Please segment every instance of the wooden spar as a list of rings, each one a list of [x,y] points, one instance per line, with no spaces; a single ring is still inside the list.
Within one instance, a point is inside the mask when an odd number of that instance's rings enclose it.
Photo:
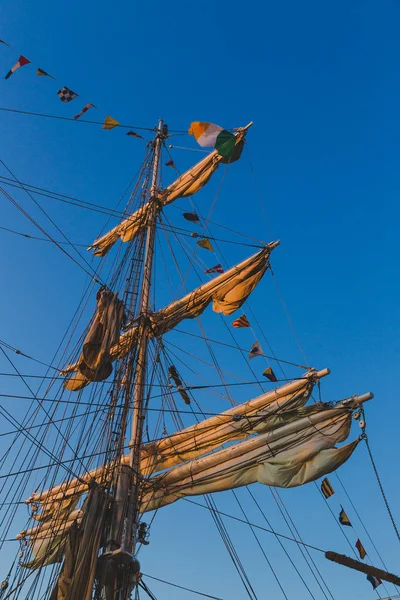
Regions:
[[[331,551],[327,551],[324,556],[329,560],[352,569],[356,570],[375,577],[379,579],[387,581],[396,585],[400,585],[400,577],[378,568],[361,562],[341,554]]]
[[[344,406],[346,406],[350,408],[355,408],[360,405],[374,398],[374,394],[372,392],[368,392],[361,395],[355,395],[347,399],[342,401],[340,404]]]

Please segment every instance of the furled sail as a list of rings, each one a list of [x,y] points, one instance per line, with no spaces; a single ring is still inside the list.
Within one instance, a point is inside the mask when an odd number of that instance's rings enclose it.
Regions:
[[[159,194],[157,208],[158,213],[165,206],[177,199],[190,196],[198,192],[209,180],[218,167],[221,162],[228,162],[215,150],[206,157],[179,177],[176,181],[166,188]],[[128,242],[134,239],[138,232],[147,225],[150,212],[150,203],[142,205],[138,210],[107,233],[101,237],[95,240],[88,250],[93,250],[95,256],[104,256],[119,238],[124,242]],[[247,128],[242,128],[237,131],[236,136],[236,148],[241,150],[243,146],[243,139],[246,133]],[[240,153],[234,157],[235,161],[240,155]],[[229,162],[233,162],[232,158]]]
[[[247,259],[199,287],[182,298],[170,304],[166,307],[149,316],[152,323],[152,335],[157,336],[163,335],[178,325],[183,319],[199,317],[212,301],[214,311],[228,316],[242,306],[261,279],[269,266],[269,256],[272,251],[280,242],[272,242]],[[60,374],[76,373],[65,384],[68,389],[73,390],[80,389],[92,381],[101,381],[100,375],[104,375],[103,379],[107,378],[112,371],[96,371],[96,379],[87,377],[92,372],[81,367],[82,357],[78,362],[65,368]],[[118,343],[114,344],[108,351],[107,357],[113,360],[121,358],[127,354],[137,338],[137,327],[135,324],[119,337]]]
[[[329,373],[328,369],[318,372],[313,370],[309,372],[302,378],[259,396],[242,404],[157,441],[144,444],[141,453],[141,470],[145,475],[152,474],[201,456],[218,448],[226,443],[245,438],[255,433],[265,433],[280,424],[294,418],[298,418],[298,409],[306,404],[315,384],[320,378]]]
[[[244,416],[243,422],[251,419],[251,411],[261,412],[264,408],[264,419],[261,434],[213,453],[204,454],[214,448],[207,444],[198,450],[199,458],[171,468],[161,474],[148,478],[149,472],[154,472],[168,466],[168,461],[160,461],[157,467],[148,462],[149,454],[144,446],[142,464],[144,479],[141,512],[157,509],[172,503],[182,497],[227,490],[257,482],[274,487],[294,487],[308,483],[340,467],[351,455],[361,438],[339,448],[334,447],[347,438],[350,431],[352,411],[359,408],[360,404],[372,398],[372,394],[356,396],[343,401],[335,407],[319,403],[304,408],[302,394],[309,395],[311,382],[328,373],[324,370],[320,372],[309,372],[303,381],[298,380],[219,415],[232,415],[231,424],[236,422],[235,416]],[[86,502],[83,508],[62,515],[18,535],[18,539],[29,538],[34,557],[33,562],[25,564],[31,569],[61,560],[68,533],[75,523],[80,524],[85,514]],[[71,494],[78,498],[89,488],[88,483],[82,485],[83,478],[92,482],[100,477],[104,481],[104,471],[113,472],[112,465],[106,465],[82,476],[81,480],[74,480],[67,486],[62,484],[40,494],[34,494],[27,503],[40,503],[43,507],[60,506]],[[211,431],[202,431],[200,426],[206,423],[214,427],[216,416],[178,433],[183,435],[183,441],[201,439],[202,434]],[[246,431],[233,428],[230,437],[220,428],[220,444],[253,434],[253,429]],[[170,456],[173,465],[176,456],[175,447],[171,454],[171,437],[164,440],[165,448],[160,445],[157,449]],[[49,540],[50,545],[36,546],[39,540]],[[273,409],[278,401],[282,404],[279,411]],[[188,452],[180,459],[190,458],[190,452],[186,444]],[[128,464],[129,456],[125,456],[122,462]],[[46,552],[48,557],[44,563]]]
[[[106,513],[109,503],[109,497],[99,486],[93,486],[86,502],[87,506],[79,527],[75,521],[69,532],[66,546],[64,563],[62,571],[52,592],[50,600],[92,600],[92,591],[96,573],[99,549],[101,544]]]
[[[25,530],[17,535],[17,539],[29,539],[31,554],[31,561],[21,563],[21,566],[33,570],[59,562],[66,556],[64,567],[52,596],[52,600],[63,600],[75,598],[91,598],[85,595],[82,580],[82,574],[85,573],[85,580],[87,584],[87,593],[90,594],[92,588],[101,535],[107,508],[109,504],[109,496],[98,486],[92,483],[90,492],[82,508],[68,513],[59,514],[50,522],[45,522],[40,525],[29,530]],[[76,596],[71,593],[74,588]],[[70,588],[69,595],[65,592]]]
[[[142,512],[153,510],[172,503],[182,497],[227,490],[257,482],[278,487],[293,487],[310,482],[336,469],[348,459],[356,447],[358,440],[340,448],[335,448],[336,444],[345,440],[349,434],[351,422],[351,410],[343,407],[331,408],[321,405],[318,410],[313,406],[303,410],[306,416],[256,437],[176,467],[149,479],[144,485],[141,508]]]
[[[64,386],[70,390],[78,390],[85,386],[87,381],[101,381],[107,378],[112,372],[112,357],[110,351],[119,339],[120,331],[124,316],[124,305],[118,298],[116,294],[112,293],[109,289],[102,287],[97,294],[97,311],[93,322],[85,339],[83,346],[82,353],[77,363],[77,374],[69,379]]]
[[[165,308],[154,313],[152,320],[155,325],[157,335],[161,335],[177,326],[183,319],[198,317],[212,301],[213,310],[226,316],[231,314],[241,307],[264,275],[269,266],[269,258],[271,251],[278,243],[273,243],[265,246],[262,250],[231,269],[200,286],[182,298],[170,304]]]
[[[141,452],[141,472],[145,474],[153,474],[162,470],[203,455],[222,446],[226,443],[245,438],[255,433],[266,432],[284,421],[298,417],[294,411],[305,405],[316,382],[321,378],[329,374],[329,369],[319,371],[311,370],[302,377],[189,427],[156,441],[143,444]],[[39,494],[32,495],[28,502],[41,505],[41,512],[35,519],[44,521],[44,515],[54,514],[55,508],[62,502],[67,509],[75,496],[82,494],[87,491],[90,481],[94,480],[98,483],[108,480],[112,475],[114,465],[110,463],[81,475],[80,479],[73,479],[65,484],[60,484]],[[130,456],[126,455],[122,459],[122,464],[128,464]]]

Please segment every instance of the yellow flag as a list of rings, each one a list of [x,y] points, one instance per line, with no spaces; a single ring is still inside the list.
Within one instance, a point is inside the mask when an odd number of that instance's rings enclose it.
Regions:
[[[215,251],[214,250],[209,239],[208,238],[204,238],[204,239],[198,241],[197,244],[198,245],[203,248],[211,251]]]
[[[107,116],[105,120],[102,128],[106,130],[111,130],[111,129],[120,125],[120,123],[116,120],[109,116]]]

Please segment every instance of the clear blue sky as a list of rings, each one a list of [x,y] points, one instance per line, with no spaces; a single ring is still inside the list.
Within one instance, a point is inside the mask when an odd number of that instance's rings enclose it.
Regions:
[[[67,4],[44,1],[3,0],[0,6],[0,37],[13,47],[0,46],[0,71],[4,76],[22,53],[33,62],[6,80],[0,79],[1,107],[73,117],[88,101],[99,107],[87,117],[102,120],[108,114],[125,124],[152,127],[161,116],[173,130],[186,130],[192,120],[206,120],[231,128],[255,121],[242,160],[230,167],[212,219],[260,239],[270,240],[250,169],[250,157],[274,239],[282,240],[272,263],[297,334],[312,366],[331,368],[332,374],[323,384],[324,401],[372,390],[376,398],[367,406],[368,432],[394,516],[400,519],[397,457],[399,453],[397,371],[399,360],[399,263],[400,37],[400,5],[395,1],[281,2],[188,2],[114,3],[70,0]],[[99,127],[0,112],[1,157],[21,180],[112,208],[141,163],[143,145],[120,129],[106,132]],[[85,276],[54,247],[0,232],[2,277],[0,338],[45,361],[50,359],[82,293]],[[150,546],[142,554],[143,572],[233,600],[246,598],[207,512],[180,501],[157,516]],[[340,475],[390,570],[399,572],[399,548],[385,510],[363,445]],[[315,546],[349,553],[349,548],[321,498],[312,485],[282,494],[304,539]],[[270,276],[251,302],[277,355],[297,362],[303,362]],[[253,539],[243,525],[226,522],[260,598],[283,598]],[[74,243],[92,242],[107,218],[44,199],[42,204]],[[376,597],[364,576],[328,564],[318,553],[314,557],[336,599],[363,600]],[[272,537],[264,533],[260,539],[290,598],[302,600],[310,597]],[[380,564],[346,497],[333,477],[337,495],[329,501],[336,516],[340,502],[345,506],[358,532],[346,531],[353,544],[359,534],[374,563]],[[36,235],[35,229],[2,197],[0,225]],[[256,494],[276,530],[287,533],[267,488],[255,487]],[[220,178],[198,196],[204,215],[210,209]],[[148,582],[159,598],[188,598],[186,593]],[[202,155],[173,149],[174,159],[182,170]],[[65,84],[80,95],[68,105],[62,105],[55,92]],[[240,515],[230,495],[216,498],[221,509]],[[45,223],[26,195],[14,194],[27,210]],[[244,257],[248,251],[226,248],[229,263]],[[204,317],[210,332],[222,333],[213,314]],[[301,568],[317,599],[322,596],[306,569]],[[25,409],[6,399],[5,406],[20,417]],[[35,76],[36,66],[55,76],[56,81]],[[242,331],[240,341],[246,347],[252,344],[250,333]],[[182,136],[170,142],[193,147],[193,142]],[[289,542],[284,544],[302,566],[297,550]],[[256,523],[265,524],[251,507],[248,516]],[[2,381],[4,388],[12,393],[14,383]],[[182,225],[172,208],[170,215],[177,225]],[[31,373],[32,365],[21,361],[21,367]],[[171,172],[165,171],[164,181],[171,181]]]

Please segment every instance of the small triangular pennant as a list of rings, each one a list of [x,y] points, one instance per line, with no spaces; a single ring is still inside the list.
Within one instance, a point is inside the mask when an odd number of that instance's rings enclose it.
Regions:
[[[268,378],[270,382],[276,382],[278,381],[271,367],[268,367],[268,368],[264,370],[263,375],[264,376]]]
[[[106,130],[110,130],[120,125],[120,123],[116,120],[114,119],[110,116],[106,116],[104,123],[102,128]]]
[[[36,72],[36,75],[39,76],[45,76],[50,78],[54,80],[55,78],[43,70],[39,68],[38,68]]]
[[[234,321],[232,322],[232,326],[236,328],[243,328],[250,327],[250,323],[245,315],[242,315]]]
[[[341,509],[339,516],[339,521],[342,525],[347,526],[352,526],[352,525],[346,513],[343,508],[342,506]]]
[[[189,213],[183,213],[183,217],[187,220],[191,222],[195,222],[196,223],[200,221],[200,220],[197,214],[195,213],[187,212]]]
[[[357,549],[359,553],[360,558],[363,560],[367,554],[367,553],[360,540],[361,539],[357,539],[355,546]]]
[[[257,340],[253,345],[249,353],[249,359],[251,359],[257,356],[262,356],[263,354],[263,352],[260,344]]]
[[[126,135],[136,137],[142,139],[143,139],[143,137],[137,133],[132,130],[129,130],[126,134]]]
[[[326,499],[330,497],[335,494],[335,492],[327,477],[326,476],[321,483],[321,490],[323,494]]]
[[[198,243],[196,244],[203,248],[209,250],[213,252],[214,250],[209,239],[208,238],[204,238],[195,243]]]
[[[204,271],[206,274],[217,273],[224,273],[224,270],[221,264],[218,264],[211,268],[207,269]]]

